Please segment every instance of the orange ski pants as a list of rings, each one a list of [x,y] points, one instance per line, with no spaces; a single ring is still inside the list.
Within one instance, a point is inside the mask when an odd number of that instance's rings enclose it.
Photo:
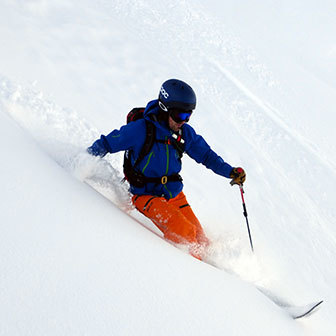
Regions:
[[[208,238],[206,236],[200,223],[189,205],[183,192],[180,192],[176,197],[168,200],[163,197],[161,197],[150,195],[135,195],[131,198],[133,203],[137,209],[154,223],[164,235],[166,239],[179,244],[188,244],[190,254],[201,260],[204,252],[204,248],[209,244]]]

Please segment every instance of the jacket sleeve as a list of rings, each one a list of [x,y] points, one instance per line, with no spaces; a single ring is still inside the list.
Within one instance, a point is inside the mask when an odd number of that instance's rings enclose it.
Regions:
[[[223,159],[214,152],[207,143],[202,136],[198,135],[192,127],[188,125],[185,125],[186,137],[185,136],[186,143],[186,147],[185,149],[187,154],[198,163],[201,163],[209,169],[210,169],[217,174],[229,178],[230,174],[233,168],[230,164],[226,163]]]
[[[91,155],[103,157],[108,153],[115,153],[120,151],[127,150],[131,149],[144,143],[146,134],[146,125],[144,120],[138,120],[130,123],[121,127],[120,130],[114,130],[110,133],[107,136],[103,135],[90,146],[87,150]]]

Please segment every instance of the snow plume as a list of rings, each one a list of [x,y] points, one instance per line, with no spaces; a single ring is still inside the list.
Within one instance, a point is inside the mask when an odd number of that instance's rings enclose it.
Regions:
[[[87,153],[85,145],[89,146],[99,135],[98,131],[90,126],[85,120],[81,118],[73,111],[58,106],[44,97],[43,93],[35,89],[33,84],[29,87],[24,87],[11,82],[2,76],[0,96],[4,109],[16,122],[32,136],[48,155],[80,181],[88,181],[112,201],[124,209],[129,207],[129,197],[126,186],[121,185],[122,176],[118,170],[111,165],[116,161],[115,157],[109,160],[93,157]]]

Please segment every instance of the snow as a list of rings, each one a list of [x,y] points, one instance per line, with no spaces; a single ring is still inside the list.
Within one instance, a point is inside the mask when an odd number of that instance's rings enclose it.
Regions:
[[[0,78],[0,143],[2,156],[0,168],[1,194],[0,223],[0,335],[334,335],[336,330],[333,314],[336,307],[334,256],[336,252],[335,204],[336,176],[334,129],[335,83],[335,3],[331,1],[313,2],[225,1],[211,0],[158,2],[153,0],[103,1],[2,0],[0,4],[0,29],[1,51]],[[122,152],[101,160],[89,156],[85,150],[98,136],[122,125],[129,110],[156,97],[161,83],[172,76],[184,80],[196,90],[199,105],[190,122],[218,153],[233,166],[243,166],[247,172],[245,195],[255,253],[251,253],[238,187],[229,186],[228,181],[184,157],[183,175],[186,195],[212,242],[206,260],[215,267],[197,260],[160,238],[151,223],[131,208],[126,185],[122,184]],[[303,320],[292,320],[287,313],[266,297],[257,287],[270,292],[277,299],[300,306],[324,299],[318,312]]]

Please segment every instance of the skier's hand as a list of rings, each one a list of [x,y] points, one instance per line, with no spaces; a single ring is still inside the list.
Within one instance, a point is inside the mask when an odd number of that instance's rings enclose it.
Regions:
[[[231,182],[230,183],[231,185],[235,185],[236,184],[241,185],[245,182],[246,178],[246,174],[243,168],[239,167],[235,167],[237,168],[233,168],[230,174],[230,178],[232,178]]]

